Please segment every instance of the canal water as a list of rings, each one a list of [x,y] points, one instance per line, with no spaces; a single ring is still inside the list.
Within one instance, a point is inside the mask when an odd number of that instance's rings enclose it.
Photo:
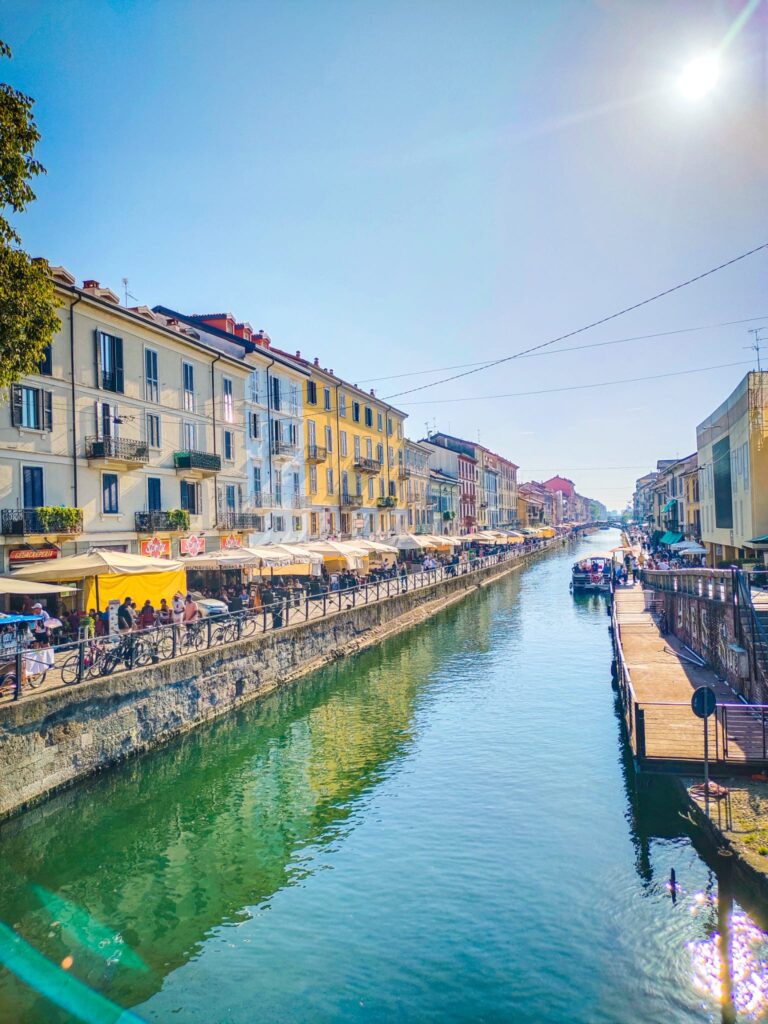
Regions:
[[[668,786],[637,796],[610,684],[611,653],[604,599],[569,595],[572,560],[617,544],[618,533],[602,531],[506,578],[419,628],[325,671],[155,753],[69,791],[0,829],[0,984],[0,1020],[23,1024],[87,1020],[252,1024],[256,1022],[477,1022],[626,1024],[768,1019],[767,938],[738,900],[718,902],[719,880],[692,843]],[[732,956],[724,973],[716,933],[730,923]],[[674,867],[679,885],[674,900],[666,881]],[[722,1007],[722,984],[734,997]]]

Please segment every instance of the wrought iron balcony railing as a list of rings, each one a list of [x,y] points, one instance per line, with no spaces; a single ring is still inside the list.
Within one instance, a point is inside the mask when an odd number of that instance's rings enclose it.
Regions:
[[[189,512],[184,509],[174,509],[170,510],[154,510],[135,512],[135,528],[137,533],[154,533],[160,531],[166,532],[175,531],[184,532],[190,529],[190,519]]]
[[[263,530],[264,520],[263,516],[256,513],[230,511],[222,512],[217,515],[217,529],[222,530]]]
[[[221,457],[217,454],[192,450],[174,451],[174,465],[177,470],[196,470],[204,472],[216,473],[221,471]]]
[[[135,464],[141,464],[149,462],[149,450],[147,442],[122,438],[89,436],[85,440],[86,457],[90,460],[105,460]]]
[[[3,509],[0,520],[3,535],[22,536],[34,534],[62,534],[73,535],[81,533],[83,529],[83,512],[80,508],[47,506],[39,508]]]
[[[342,508],[347,508],[351,509],[360,508],[363,504],[363,494],[356,494],[342,493],[340,497],[340,503]]]
[[[386,496],[377,498],[377,506],[380,508],[392,508],[396,506],[397,502],[396,497],[392,496]]]
[[[285,440],[274,440],[273,438],[271,446],[272,454],[275,457],[292,457],[296,455],[297,449],[296,443]]]
[[[354,467],[362,472],[371,473],[379,473],[382,466],[381,462],[377,460],[365,457],[356,457],[354,461]]]
[[[312,463],[319,463],[327,460],[328,453],[327,448],[322,446],[314,445],[309,445],[307,449],[307,460]]]

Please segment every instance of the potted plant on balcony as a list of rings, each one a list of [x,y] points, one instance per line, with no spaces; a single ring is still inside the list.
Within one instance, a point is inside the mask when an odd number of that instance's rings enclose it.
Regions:
[[[37,517],[43,532],[57,531],[70,533],[79,531],[81,524],[81,510],[73,507],[42,506],[37,509]]]
[[[172,509],[167,512],[167,521],[169,530],[187,531],[190,527],[190,519],[189,512],[184,509]]]

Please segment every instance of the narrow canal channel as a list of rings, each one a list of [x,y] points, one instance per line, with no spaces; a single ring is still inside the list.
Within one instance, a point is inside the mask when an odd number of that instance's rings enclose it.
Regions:
[[[599,532],[574,549],[550,555],[419,628],[186,737],[183,741],[66,793],[0,829],[0,920],[30,944],[19,947],[0,926],[0,957],[27,980],[0,969],[0,1020],[24,1024],[118,1020],[117,1006],[133,1008],[126,1020],[244,1024],[279,1022],[397,1021],[628,1024],[728,1020],[717,999],[718,879],[695,850],[665,786],[636,799],[611,692],[608,623],[602,598],[572,598],[567,588],[573,559],[615,545],[617,533]],[[759,958],[766,955],[765,936],[740,907],[737,894],[732,913],[735,971],[753,962],[755,976],[736,985],[737,1020],[768,1020]],[[84,1007],[83,991],[99,994],[79,1015],[54,1003]],[[666,883],[674,866],[681,889],[674,903]],[[68,970],[48,970],[33,950]],[[62,979],[84,984],[73,993]]]

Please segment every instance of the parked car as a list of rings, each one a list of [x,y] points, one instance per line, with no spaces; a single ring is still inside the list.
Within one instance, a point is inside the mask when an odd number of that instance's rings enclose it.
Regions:
[[[216,616],[228,613],[228,608],[225,602],[218,599],[204,597],[198,592],[192,592],[192,596],[198,607],[201,617]]]

